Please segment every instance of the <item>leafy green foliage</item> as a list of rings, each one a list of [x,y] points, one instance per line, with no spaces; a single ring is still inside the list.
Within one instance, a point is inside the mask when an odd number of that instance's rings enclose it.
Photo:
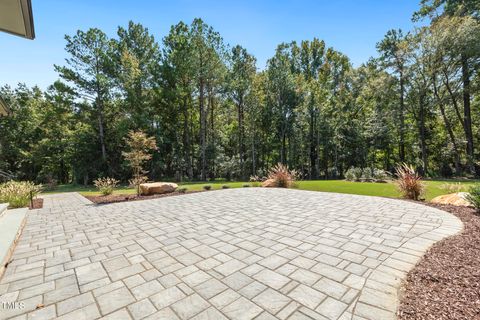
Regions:
[[[185,187],[181,187],[176,190],[180,193],[186,193],[188,190],[189,189]]]
[[[469,188],[469,191],[467,197],[466,195],[466,200],[468,200],[479,212],[480,210],[480,184],[478,183]]]
[[[66,36],[67,63],[55,67],[61,79],[45,91],[20,85],[16,88],[2,87],[0,93],[11,107],[13,115],[0,119],[0,171],[13,173],[16,178],[44,183],[53,180],[63,183],[90,184],[95,177],[108,176],[137,185],[143,181],[164,179],[213,181],[221,177],[229,181],[244,181],[250,176],[266,177],[268,169],[280,161],[308,179],[337,179],[344,176],[348,179],[384,181],[387,177],[381,172],[393,171],[397,162],[414,163],[417,171],[428,177],[478,174],[479,117],[476,111],[480,105],[479,90],[480,26],[476,1],[425,1],[421,3],[422,16],[438,12],[429,23],[409,33],[391,29],[377,44],[378,56],[357,67],[353,66],[348,57],[319,39],[279,44],[265,68],[258,71],[255,57],[244,47],[226,44],[218,32],[201,19],[174,24],[166,36],[155,36],[141,24],[131,22],[118,29],[116,35],[109,37],[101,30],[93,28]],[[123,139],[132,131],[140,131],[155,139],[155,144],[162,152],[155,152],[139,166],[121,159],[133,149]],[[371,172],[348,172],[351,166],[359,168],[378,168]]]

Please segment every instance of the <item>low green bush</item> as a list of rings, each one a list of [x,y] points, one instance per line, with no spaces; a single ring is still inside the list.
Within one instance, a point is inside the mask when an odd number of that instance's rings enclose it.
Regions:
[[[243,184],[244,189],[245,188],[250,187],[250,184]]]
[[[188,189],[189,188],[183,187],[181,187],[176,190],[180,193],[186,193]]]
[[[231,187],[227,185],[222,185],[222,189],[228,189]]]
[[[209,191],[207,190],[211,190],[212,186],[210,185],[205,185],[204,184],[203,189]]]
[[[466,197],[467,201],[468,201],[475,207],[477,211],[480,211],[480,183],[476,183],[478,184],[475,184],[469,188],[469,192],[467,196]]]
[[[389,175],[386,171],[381,169],[376,169],[376,167],[373,171],[373,179],[377,182],[385,182],[389,179]]]
[[[362,171],[362,178],[363,180],[369,182],[367,181],[372,181],[374,176],[373,170],[370,168],[364,168]]]
[[[345,174],[345,179],[349,181],[360,181],[362,177],[363,173],[363,171],[361,168],[357,167],[352,167],[348,169]]]
[[[0,203],[9,203],[9,207],[14,208],[28,207],[31,198],[35,197],[41,192],[42,186],[40,185],[36,185],[32,182],[28,181],[9,181],[0,185]]]

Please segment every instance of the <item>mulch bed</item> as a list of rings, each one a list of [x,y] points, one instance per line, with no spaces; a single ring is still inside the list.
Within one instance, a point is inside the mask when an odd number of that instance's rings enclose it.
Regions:
[[[203,190],[201,191],[188,191],[183,193],[179,192],[175,192],[163,194],[147,195],[149,196],[143,195],[138,196],[130,194],[114,194],[105,196],[101,195],[99,196],[84,196],[89,200],[97,204],[104,204],[120,202],[144,200],[151,199],[169,197],[195,193],[200,192],[204,192]]]
[[[41,198],[35,198],[37,199],[33,199],[33,205],[34,206],[30,205],[29,206],[30,211],[32,209],[39,209],[43,208],[43,199]]]
[[[441,205],[427,204],[433,207],[452,213],[464,223],[464,231],[460,234],[445,239],[433,245],[418,264],[408,274],[402,293],[402,298],[398,312],[398,319],[403,320],[469,320],[480,319],[480,217],[472,208],[447,205]]]

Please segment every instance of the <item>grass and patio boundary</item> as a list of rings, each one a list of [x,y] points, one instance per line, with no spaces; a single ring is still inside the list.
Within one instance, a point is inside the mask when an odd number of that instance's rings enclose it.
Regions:
[[[301,190],[341,193],[396,198],[400,198],[401,196],[397,189],[395,184],[391,182],[385,183],[355,182],[340,180],[307,180],[303,181],[297,181],[296,187]],[[459,183],[463,186],[465,191],[478,180],[425,180],[426,190],[425,199],[430,200],[437,196],[448,193],[441,186],[450,183]],[[225,186],[232,188],[241,188],[247,185],[254,187],[256,183],[246,182],[211,181],[213,182],[193,182],[179,183],[179,187],[185,187],[190,191],[201,191],[205,185],[210,185],[212,190],[218,190]],[[46,194],[66,192],[78,192],[83,195],[88,196],[100,195],[100,192],[93,186],[69,185],[59,185],[55,190],[42,192]],[[135,194],[136,190],[128,186],[120,186],[114,190],[113,194]]]

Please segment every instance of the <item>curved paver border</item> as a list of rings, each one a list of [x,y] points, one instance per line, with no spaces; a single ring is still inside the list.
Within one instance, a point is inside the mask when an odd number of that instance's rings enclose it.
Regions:
[[[435,229],[424,233],[407,241],[394,253],[374,270],[366,280],[364,286],[354,306],[352,316],[356,316],[370,320],[383,320],[396,319],[396,314],[400,300],[399,292],[406,277],[409,271],[411,271],[432,245],[441,240],[459,233],[463,230],[463,224],[460,219],[449,213],[435,208],[429,207],[432,210],[436,211],[442,217],[442,225]],[[402,255],[402,251],[408,255]],[[423,206],[423,204],[417,204],[416,205]],[[411,256],[415,257],[413,260]]]
[[[79,312],[90,312],[92,317],[128,315],[140,304],[149,304],[152,314],[148,319],[156,319],[168,311],[170,318],[175,319],[175,313],[185,319],[198,319],[195,314],[233,320],[248,309],[251,319],[353,319],[394,319],[397,306],[398,289],[409,271],[433,243],[462,229],[462,224],[456,217],[437,209],[405,201],[386,198],[295,190],[247,188],[216,191],[177,197],[95,206],[77,193],[45,197],[44,209],[32,211],[29,225],[6,278],[0,280],[0,297],[29,297],[33,291],[41,295],[26,299],[26,309],[19,312],[42,318],[39,313],[51,316],[64,316],[65,306],[89,296],[89,305],[65,314],[75,318]],[[36,303],[45,303],[45,309],[34,311]],[[174,294],[168,302],[164,302],[165,295]],[[113,299],[118,295],[129,298],[124,300]],[[147,282],[139,285],[143,274]],[[34,282],[25,279],[35,275]],[[43,278],[36,274],[44,272]]]

